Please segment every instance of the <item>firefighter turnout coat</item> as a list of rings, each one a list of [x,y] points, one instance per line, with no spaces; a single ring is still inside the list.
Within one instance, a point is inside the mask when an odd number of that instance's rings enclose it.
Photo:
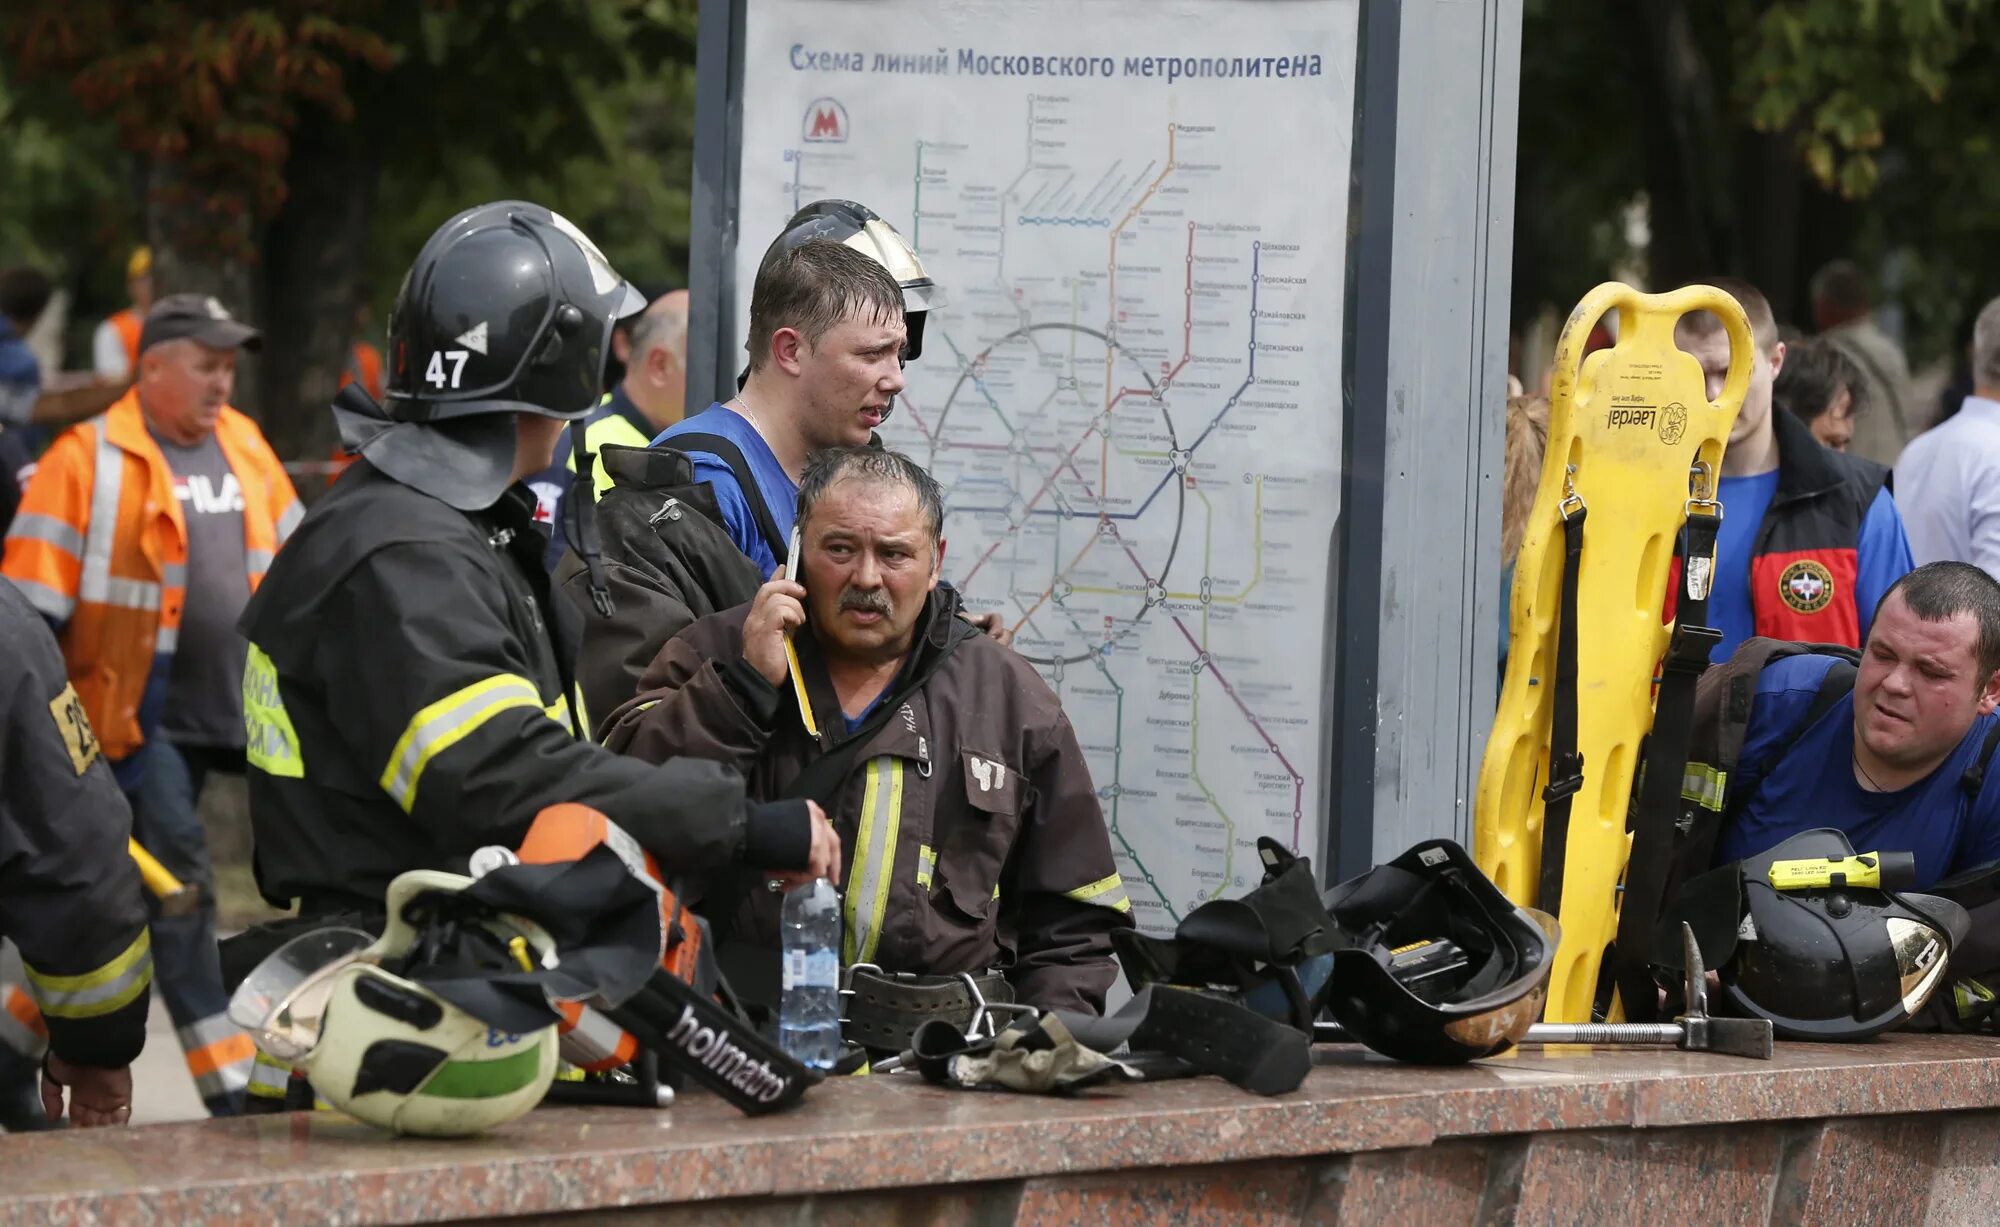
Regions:
[[[841,755],[847,764],[825,789],[812,789],[842,839],[845,865],[842,963],[873,963],[891,972],[956,973],[1003,967],[1020,1000],[1042,1007],[1100,1011],[1116,970],[1109,934],[1134,922],[1088,767],[1058,698],[1024,659],[957,618],[957,596],[943,587],[932,594],[909,660],[877,707],[887,718],[844,735],[839,705],[809,632],[795,638],[809,697],[828,742],[823,746],[806,733],[790,686],[775,688],[741,658],[748,604],[698,619],[666,645],[641,680],[639,695],[614,717],[605,744],[655,762],[687,754],[739,766],[757,798],[783,797],[816,761]],[[779,895],[759,888],[729,917],[706,913],[728,939],[778,947]]]
[[[464,871],[468,855],[483,845],[518,846],[539,809],[572,801],[600,810],[656,855],[669,872],[700,872],[740,863],[768,869],[802,868],[810,842],[804,804],[748,807],[737,770],[711,761],[677,761],[654,767],[591,745],[570,670],[577,638],[576,612],[550,599],[533,493],[518,482],[487,510],[468,514],[392,479],[362,459],[313,507],[244,612],[241,627],[251,644],[245,681],[250,796],[259,887],[275,905],[299,897],[303,913],[378,909],[390,879],[409,869]]]
[[[0,1038],[22,1052],[38,1048],[44,1023],[51,1050],[73,1064],[116,1069],[130,1064],[144,1046],[152,963],[139,872],[125,848],[130,831],[130,814],[46,623],[11,582],[0,579],[0,722],[0,935],[19,946],[31,995],[40,1012],[0,1001]]]

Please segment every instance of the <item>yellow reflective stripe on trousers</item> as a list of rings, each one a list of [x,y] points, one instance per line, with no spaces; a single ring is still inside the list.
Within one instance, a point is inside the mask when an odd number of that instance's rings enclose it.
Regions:
[[[281,1100],[285,1098],[292,1068],[259,1051],[256,1056],[246,1089],[249,1095],[257,1098]]]
[[[936,854],[934,849],[927,845],[920,845],[918,867],[915,880],[919,887],[928,889],[932,886],[936,865]]]
[[[43,1015],[48,1018],[87,1019],[115,1012],[143,995],[151,983],[152,963],[149,930],[143,929],[124,951],[94,970],[76,975],[60,976],[43,974],[25,963],[24,967],[31,991]]]
[[[506,710],[523,707],[546,712],[537,687],[525,677],[512,674],[499,674],[463,688],[417,712],[397,742],[380,779],[380,784],[406,813],[412,811],[423,771],[435,756],[478,730],[484,723]]]
[[[843,944],[846,964],[874,961],[891,884],[900,823],[904,769],[902,759],[884,755],[868,763],[860,820],[855,837],[855,858],[849,874],[844,904]]]
[[[1114,873],[1097,881],[1063,893],[1064,897],[1080,902],[1106,907],[1118,912],[1130,912],[1131,904],[1119,874]]]

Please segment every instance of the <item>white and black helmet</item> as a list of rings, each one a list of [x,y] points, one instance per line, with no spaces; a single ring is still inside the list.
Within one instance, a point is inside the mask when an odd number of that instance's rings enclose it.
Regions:
[[[929,275],[914,248],[891,225],[865,206],[850,200],[826,199],[809,203],[795,213],[762,258],[766,264],[777,254],[811,241],[824,240],[840,243],[871,257],[887,269],[903,290],[907,337],[901,356],[904,362],[916,360],[921,354],[925,319],[928,312],[944,305],[944,294]]]

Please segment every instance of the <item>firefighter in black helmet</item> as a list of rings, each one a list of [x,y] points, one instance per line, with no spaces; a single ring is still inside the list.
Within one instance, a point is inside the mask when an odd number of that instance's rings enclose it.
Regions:
[[[502,201],[461,212],[430,237],[404,281],[390,319],[388,393],[381,407],[352,385],[334,406],[346,446],[361,457],[318,502],[278,556],[240,623],[250,645],[245,687],[255,865],[261,894],[278,907],[298,899],[302,918],[379,912],[389,880],[411,868],[465,869],[468,854],[485,844],[517,845],[541,807],[578,801],[604,812],[674,873],[700,877],[733,866],[811,877],[836,869],[839,843],[815,805],[746,805],[742,778],[731,767],[688,759],[653,768],[593,746],[572,675],[578,612],[551,596],[541,560],[547,540],[522,476],[546,466],[559,430],[595,404],[612,325],[645,303],[573,224],[539,205]],[[256,931],[224,955],[232,983],[266,953],[283,932]]]

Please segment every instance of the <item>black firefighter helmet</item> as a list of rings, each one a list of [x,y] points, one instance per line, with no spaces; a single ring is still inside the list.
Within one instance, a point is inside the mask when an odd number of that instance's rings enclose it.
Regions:
[[[1676,973],[1681,943],[1664,939],[1685,920],[1694,929],[1704,965],[1717,971],[1722,1007],[1732,1014],[1770,1019],[1778,1038],[1819,1041],[1859,1040],[1904,1024],[1945,983],[1950,954],[1967,936],[1971,920],[1961,905],[1935,896],[1833,882],[1800,889],[1774,886],[1771,871],[1777,861],[1844,861],[1855,853],[1845,833],[1826,827],[1796,834],[1764,853],[1716,868],[1689,881],[1665,910],[1654,940],[1662,968]],[[1886,875],[1902,858],[1887,852],[1879,857]]]
[[[1519,1042],[1539,1016],[1560,935],[1552,916],[1511,903],[1454,841],[1435,838],[1327,892],[1324,903],[1339,931],[1328,1008],[1349,1033],[1376,1051],[1403,1061],[1431,1064],[1461,1063],[1501,1052]]]
[[[644,298],[611,268],[597,246],[568,220],[538,204],[505,200],[468,209],[447,221],[426,242],[406,276],[389,318],[389,357],[384,404],[377,406],[351,384],[335,404],[344,442],[388,475],[464,511],[490,506],[511,482],[515,451],[514,415],[525,413],[565,420],[581,419],[596,405],[612,328],[618,319],[644,309]]]

